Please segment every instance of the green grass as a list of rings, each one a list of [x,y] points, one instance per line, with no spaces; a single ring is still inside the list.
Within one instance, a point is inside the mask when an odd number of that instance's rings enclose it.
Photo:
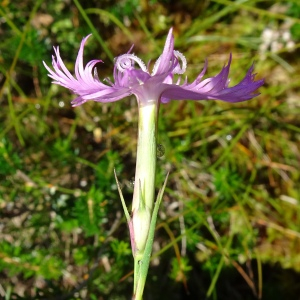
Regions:
[[[199,73],[207,56],[209,65],[207,76],[215,75],[227,61],[229,53],[233,54],[231,73],[232,84],[240,80],[254,60],[257,78],[266,78],[260,96],[250,101],[233,105],[218,101],[182,101],[161,105],[159,123],[159,142],[164,148],[164,156],[158,158],[157,188],[161,187],[168,170],[170,174],[160,211],[152,260],[145,295],[145,299],[290,299],[296,299],[300,292],[300,171],[300,120],[300,67],[299,62],[300,30],[299,5],[297,1],[182,1],[174,6],[171,1],[126,1],[113,3],[97,1],[80,2],[27,0],[22,2],[4,1],[0,9],[1,20],[0,71],[0,239],[0,299],[129,299],[131,295],[133,262],[127,227],[113,174],[115,167],[126,202],[130,206],[135,163],[137,124],[137,104],[133,97],[111,104],[88,102],[81,107],[71,108],[70,101],[75,98],[65,89],[52,85],[41,60],[51,63],[52,45],[60,45],[61,56],[72,71],[81,39],[92,31],[93,35],[85,49],[85,60],[100,58],[105,62],[98,71],[101,79],[112,75],[112,58],[127,51],[135,43],[134,53],[145,61],[154,60],[160,55],[168,28],[174,27],[176,49],[184,53],[188,62],[188,77],[190,81]],[[280,34],[271,47],[262,48],[266,38],[261,36],[266,27]],[[283,40],[290,35],[290,41]]]

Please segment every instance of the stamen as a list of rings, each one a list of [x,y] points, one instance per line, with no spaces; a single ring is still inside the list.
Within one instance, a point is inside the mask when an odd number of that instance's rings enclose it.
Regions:
[[[127,53],[130,54],[130,53],[134,47],[134,44],[133,44]]]
[[[109,77],[107,77],[102,80],[105,81],[110,85],[113,86],[113,82],[111,81]]]
[[[185,73],[187,65],[187,62],[185,56],[180,52],[176,50],[173,51],[174,56],[178,59],[178,63],[174,69],[173,69],[172,73],[175,74],[181,74]],[[155,63],[151,74],[152,76],[156,74],[158,68],[161,60],[161,55],[156,61]],[[181,65],[180,67],[180,63],[181,61]]]
[[[156,74],[157,70],[161,60],[161,56],[159,56],[159,57],[156,61],[153,67],[151,75],[152,76]]]
[[[93,71],[94,79],[99,80],[97,81],[101,81],[99,79],[98,72],[96,67],[95,66]]]
[[[136,78],[139,83],[139,85],[143,85],[145,83],[137,77]]]
[[[117,58],[115,64],[117,68],[120,72],[124,72],[124,71],[133,67],[135,62],[138,64],[142,71],[149,73],[146,66],[142,60],[136,56],[132,54],[125,54],[118,57]]]
[[[185,56],[180,52],[176,50],[174,50],[174,56],[178,59],[178,63],[176,67],[174,68],[173,73],[174,74],[181,74],[185,73],[187,65],[187,62]],[[180,64],[180,60],[181,62],[181,67]]]

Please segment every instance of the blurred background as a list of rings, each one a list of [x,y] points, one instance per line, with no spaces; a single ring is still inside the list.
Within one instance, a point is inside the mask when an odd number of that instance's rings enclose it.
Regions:
[[[186,56],[188,64],[187,75],[190,83],[202,69],[206,58],[208,62],[207,77],[215,76],[226,63],[231,52],[233,57],[230,75],[232,85],[240,81],[254,61],[257,80],[265,77],[265,85],[260,89],[261,95],[248,102],[233,104],[216,101],[173,101],[160,107],[158,150],[157,188],[161,187],[168,170],[170,175],[159,216],[153,253],[144,299],[231,299],[300,299],[300,178],[299,173],[300,151],[300,51],[300,5],[298,1],[226,0],[196,1],[80,0],[25,0],[21,1],[1,0],[0,13],[0,290],[0,299],[131,299],[133,262],[127,228],[113,174],[115,167],[128,207],[133,193],[137,126],[137,104],[134,96],[109,104],[90,102],[72,109],[70,102],[76,96],[60,86],[53,85],[41,61],[50,65],[54,46],[59,45],[62,58],[72,73],[81,39],[92,32],[84,54],[85,60],[101,59],[105,62],[98,66],[99,79],[112,78],[113,58],[124,53],[134,44],[134,53],[146,62],[155,60],[161,53],[169,27],[174,27],[175,48]]]

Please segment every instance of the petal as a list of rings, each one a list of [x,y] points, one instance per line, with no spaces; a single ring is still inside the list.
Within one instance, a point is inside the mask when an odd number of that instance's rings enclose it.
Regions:
[[[201,81],[207,67],[207,63],[206,62],[203,71],[198,76],[194,82],[190,84],[185,83],[180,86],[172,84],[168,85],[166,83],[161,96],[161,102],[166,103],[173,99],[181,100],[184,99],[200,100],[213,99],[217,99],[229,102],[239,102],[251,99],[259,94],[254,92],[264,84],[264,80],[254,81],[255,74],[253,74],[254,66],[252,65],[247,72],[244,78],[236,85],[232,87],[228,87],[229,80],[228,77],[232,56],[230,55],[227,65],[223,67],[220,73],[213,77]]]
[[[93,71],[97,63],[102,62],[101,60],[92,60],[87,63],[85,67],[83,65],[83,53],[85,44],[90,35],[82,40],[78,53],[75,65],[75,78],[68,70],[60,57],[59,48],[54,48],[55,54],[52,59],[53,70],[43,62],[49,73],[48,75],[55,81],[53,82],[69,89],[79,96],[71,102],[75,106],[79,105],[89,100],[104,102],[109,102],[116,101],[130,94],[127,88],[120,88],[117,86],[109,86],[104,84],[99,80],[97,75]]]
[[[230,68],[231,60],[231,55],[230,55],[228,63],[226,66],[224,66],[220,73],[213,77],[205,79],[192,87],[193,90],[200,90],[200,88],[202,92],[217,92],[222,90],[227,87],[227,86],[229,82],[228,77]],[[203,72],[203,70],[200,74],[200,76]],[[195,80],[199,80],[198,78]]]
[[[172,33],[173,31],[172,27],[169,31],[165,44],[164,49],[162,54],[157,61],[154,66],[153,70],[152,75],[159,74],[166,72],[170,69],[170,62],[174,61],[174,52],[173,54],[174,48],[174,38]]]
[[[185,85],[179,86],[172,84],[171,85],[165,84],[163,91],[161,96],[163,97],[161,101],[165,103],[169,101],[168,99],[172,99],[181,100],[185,99],[198,100],[206,100],[211,99],[222,100],[228,102],[240,102],[248,100],[254,98],[259,94],[254,92],[264,84],[264,80],[254,81],[253,66],[249,69],[244,78],[241,82],[236,85],[232,87],[227,87],[228,77],[229,63],[218,75],[212,78],[209,78],[208,82],[204,85],[200,83],[195,86]],[[202,83],[206,81],[205,79]]]
[[[82,40],[80,47],[76,60],[75,67],[75,72],[76,76],[78,79],[81,78],[81,74],[85,73],[84,72],[83,63],[83,53],[85,44],[87,40],[91,35],[91,34],[87,36]]]
[[[88,100],[92,100],[96,102],[100,102],[107,103],[114,102],[122,99],[132,94],[132,92],[127,89],[128,90],[120,90],[112,92],[109,94],[104,95],[92,98],[88,95],[84,96],[80,96],[73,100],[71,103],[73,107],[78,106],[88,101]]]
[[[121,95],[129,92],[129,90],[128,88],[124,88],[118,89],[111,87],[108,88],[103,90],[94,90],[82,96],[83,99],[92,100],[96,101],[97,99],[101,102],[105,102],[104,100],[109,98],[113,97],[113,98],[119,95]]]

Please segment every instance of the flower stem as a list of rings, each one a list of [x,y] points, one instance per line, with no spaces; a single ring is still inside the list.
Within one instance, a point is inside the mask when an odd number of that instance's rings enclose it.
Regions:
[[[139,209],[141,202],[140,195],[141,193],[144,199],[144,203],[149,210],[152,211],[154,202],[155,182],[156,158],[156,145],[157,123],[158,106],[156,102],[139,107],[138,136],[137,152],[136,165],[135,182],[133,200],[132,211]],[[140,185],[142,190],[140,192]]]
[[[147,239],[146,243],[145,250],[141,256],[135,257],[135,266],[134,268],[135,276],[134,295],[133,300],[142,300],[142,297],[145,285],[150,262],[153,244],[154,236],[156,225],[158,213],[160,205],[167,182],[169,173],[167,175],[163,185],[161,189],[159,190],[156,202],[155,203],[152,215]]]
[[[130,231],[132,248],[134,259],[134,300],[141,300],[148,270],[153,242],[153,234],[150,240],[150,229],[154,204],[155,186],[156,156],[156,143],[157,125],[158,105],[156,101],[154,102],[149,102],[145,105],[139,105],[138,137],[135,180],[132,209],[132,218],[129,225]]]

